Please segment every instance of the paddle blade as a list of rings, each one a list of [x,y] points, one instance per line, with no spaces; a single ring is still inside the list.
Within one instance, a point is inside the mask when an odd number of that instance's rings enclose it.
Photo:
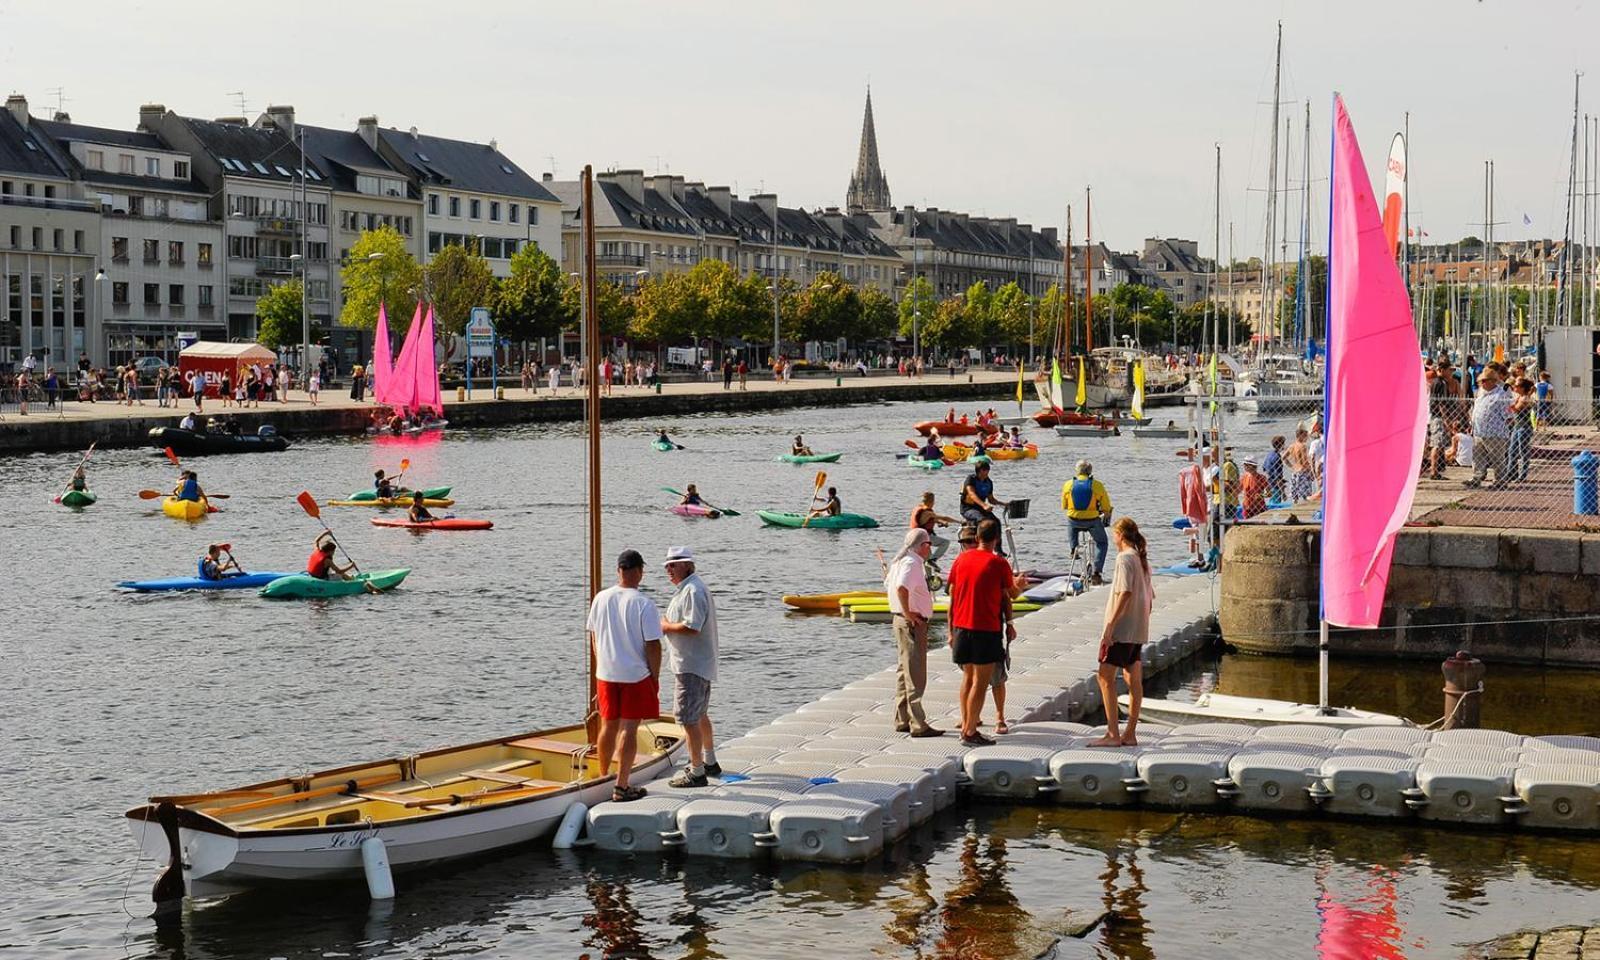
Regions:
[[[815,481],[815,486],[820,489],[826,482],[826,473],[822,471],[819,471],[816,476]]]
[[[400,472],[403,473],[409,469],[411,462],[408,458],[403,458],[400,463]]]
[[[140,499],[147,500],[159,499],[165,495],[161,492],[147,489],[139,491],[138,495]]]
[[[908,439],[902,442],[909,448],[916,449],[920,449],[920,445],[912,440]]]
[[[179,459],[171,447],[167,446],[162,449],[167,459],[175,466],[181,466]]]
[[[314,497],[307,491],[302,491],[296,498],[296,500],[306,513],[312,517],[320,519],[320,509],[318,504]]]

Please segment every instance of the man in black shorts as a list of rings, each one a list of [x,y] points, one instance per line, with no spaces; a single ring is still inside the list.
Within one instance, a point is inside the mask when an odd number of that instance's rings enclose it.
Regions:
[[[1016,588],[1009,564],[998,553],[1000,530],[999,522],[991,518],[982,520],[977,527],[978,549],[966,550],[955,559],[947,578],[951,598],[949,612],[952,635],[952,657],[963,670],[961,739],[964,746],[991,745],[994,740],[979,733],[977,728],[996,665],[1005,660],[1005,644],[1015,638],[1016,633],[1012,620],[1011,600]]]

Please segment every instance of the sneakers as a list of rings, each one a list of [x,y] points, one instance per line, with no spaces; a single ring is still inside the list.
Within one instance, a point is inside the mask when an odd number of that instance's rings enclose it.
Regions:
[[[723,771],[719,763],[712,762],[705,765],[705,775],[710,778],[715,778],[720,779],[723,775]]]
[[[674,788],[698,788],[708,786],[708,779],[705,773],[694,775],[689,769],[685,769],[668,782],[668,786]]]
[[[1089,582],[1091,586],[1101,586],[1105,584],[1105,582],[1101,574],[1097,572],[1091,576]]]
[[[962,745],[971,747],[995,745],[995,740],[982,734],[974,733],[971,737],[963,736],[960,741]]]
[[[630,786],[628,787],[614,787],[611,799],[616,803],[623,803],[635,801],[644,798],[648,792],[642,787]]]
[[[946,731],[937,728],[927,727],[910,733],[911,738],[925,738],[942,737]]]

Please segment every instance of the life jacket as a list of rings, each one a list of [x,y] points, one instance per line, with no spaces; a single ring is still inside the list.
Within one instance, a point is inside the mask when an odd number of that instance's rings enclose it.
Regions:
[[[320,579],[329,579],[329,570],[332,563],[332,556],[324,553],[319,549],[314,549],[307,562],[306,571],[308,575]]]
[[[197,578],[204,580],[211,580],[220,579],[220,576],[213,576],[209,574],[206,567],[210,559],[208,555],[202,555],[197,562]]]
[[[1071,502],[1074,510],[1080,512],[1089,510],[1094,500],[1093,478],[1080,476],[1074,479],[1070,494]]]

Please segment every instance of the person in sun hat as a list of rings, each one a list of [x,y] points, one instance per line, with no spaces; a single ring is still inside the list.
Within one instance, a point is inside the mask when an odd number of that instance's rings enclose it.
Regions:
[[[933,727],[927,720],[922,703],[927,677],[927,625],[933,613],[933,606],[924,567],[930,556],[931,539],[927,530],[919,526],[908,529],[902,547],[889,564],[884,581],[898,652],[894,723],[896,731],[920,738],[941,736],[943,731]]]
[[[1249,519],[1267,510],[1267,497],[1270,484],[1266,475],[1259,468],[1257,461],[1252,458],[1245,458],[1243,462],[1243,473],[1240,479],[1240,510],[1242,519]]]
[[[638,748],[638,727],[641,720],[653,720],[659,716],[658,678],[661,664],[661,618],[655,603],[638,589],[644,575],[645,562],[637,550],[628,549],[618,555],[616,584],[595,594],[586,620],[594,648],[598,711],[601,725],[597,745],[602,777],[609,773],[613,759],[618,764],[612,801],[627,802],[645,797],[646,791],[629,783]]]
[[[660,623],[670,652],[670,663],[675,680],[675,715],[686,734],[690,765],[669,782],[670,787],[685,788],[708,786],[708,777],[721,777],[722,771],[715,757],[713,726],[708,714],[710,691],[715,680],[718,655],[718,634],[715,604],[705,584],[698,575],[693,550],[683,546],[670,546],[664,564],[668,577],[677,588]]]

